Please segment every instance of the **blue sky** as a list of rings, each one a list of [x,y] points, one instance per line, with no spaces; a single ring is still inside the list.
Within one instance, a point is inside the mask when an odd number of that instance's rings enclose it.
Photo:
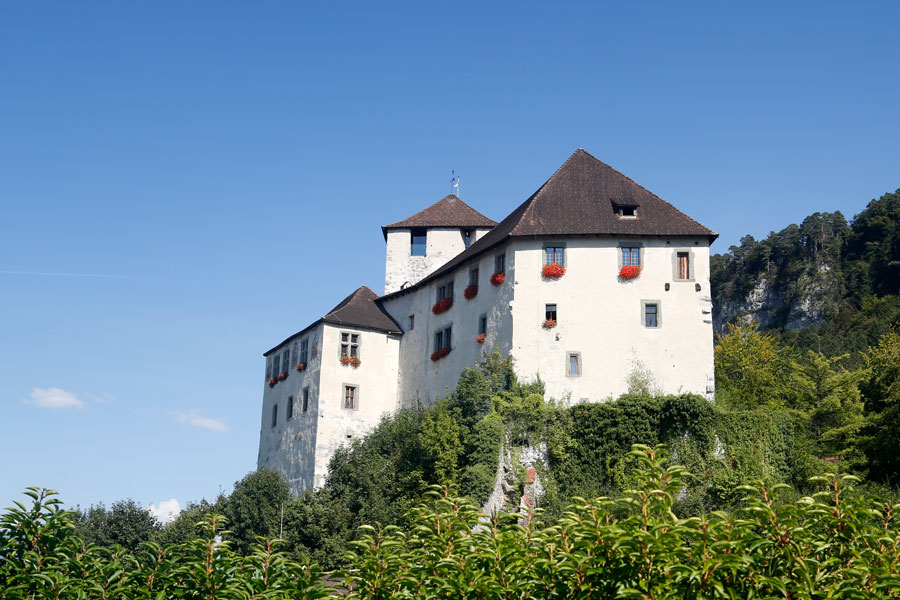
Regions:
[[[3,404],[0,474],[0,505],[7,505],[27,484],[57,488],[67,503],[84,505],[131,497],[143,504],[211,498],[255,468],[265,365],[260,353],[320,316],[360,284],[383,289],[383,240],[379,226],[404,218],[447,194],[451,168],[461,176],[462,199],[490,217],[501,219],[540,185],[577,147],[583,147],[722,235],[713,248],[721,253],[747,232],[759,238],[815,211],[841,210],[850,219],[871,199],[900,187],[898,3],[541,3],[329,3],[199,2],[1,3],[0,20],[0,398]]]

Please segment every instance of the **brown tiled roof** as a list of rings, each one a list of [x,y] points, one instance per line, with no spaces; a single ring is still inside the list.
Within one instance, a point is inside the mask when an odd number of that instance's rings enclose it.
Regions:
[[[513,237],[589,235],[668,236],[700,236],[715,239],[719,235],[697,222],[645,188],[582,149],[578,149],[535,193],[481,238],[436,271],[413,285],[383,297],[388,298],[413,290],[452,271],[459,266]],[[617,206],[636,207],[636,218],[620,218],[615,210]]]
[[[451,194],[404,220],[382,227],[385,237],[389,229],[421,227],[469,227],[490,228],[496,225],[496,222],[486,217],[468,205],[455,195]]]
[[[400,327],[375,301],[379,296],[366,286],[362,286],[346,297],[325,316],[317,320],[302,330],[290,336],[263,354],[267,356],[293,339],[309,331],[322,322],[351,327],[358,327],[391,333],[401,333]]]
[[[339,303],[334,309],[324,316],[322,320],[328,323],[351,326],[356,326],[394,333],[401,333],[399,325],[379,306],[374,302],[379,296],[367,286],[362,286]]]

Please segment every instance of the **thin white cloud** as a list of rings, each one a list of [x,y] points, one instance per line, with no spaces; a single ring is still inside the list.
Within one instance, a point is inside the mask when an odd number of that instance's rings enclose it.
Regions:
[[[52,387],[47,389],[37,388],[33,388],[29,398],[26,402],[33,405],[45,408],[58,409],[82,409],[85,407],[84,402],[71,393],[60,388]]]
[[[157,519],[160,523],[164,525],[174,520],[180,514],[181,510],[180,504],[176,498],[170,498],[172,499],[161,501],[157,504],[151,503],[146,510]]]
[[[175,417],[179,422],[186,423],[194,426],[211,430],[217,432],[224,432],[228,430],[227,426],[222,420],[209,417],[200,416],[196,411],[192,410],[187,412],[181,411],[175,411]]]
[[[96,403],[101,404],[107,404],[115,401],[115,397],[109,393],[105,392],[99,395],[88,393],[84,394],[88,399]]]

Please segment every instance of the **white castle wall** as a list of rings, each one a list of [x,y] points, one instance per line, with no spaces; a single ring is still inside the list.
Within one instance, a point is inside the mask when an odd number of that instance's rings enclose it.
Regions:
[[[321,345],[323,328],[321,324],[306,334],[291,341],[286,346],[292,347],[295,340],[298,344],[303,338],[309,341],[310,354],[305,372],[298,372],[293,364],[288,371],[288,378],[271,388],[264,384],[264,388],[259,452],[257,463],[258,468],[267,468],[279,471],[296,495],[312,487],[317,464],[316,451],[319,418],[318,401],[320,395]],[[310,389],[308,412],[302,413],[302,391],[308,385]],[[294,396],[293,418],[287,419],[287,405],[289,396]],[[277,403],[278,409],[277,424],[272,428],[272,408]],[[283,352],[284,346],[276,352]]]
[[[712,397],[713,373],[713,339],[709,285],[709,251],[707,239],[609,238],[569,238],[557,240],[566,250],[566,274],[558,280],[546,280],[541,277],[545,245],[557,245],[551,240],[518,240],[510,245],[516,262],[515,299],[512,305],[513,331],[512,350],[518,374],[527,378],[539,373],[546,386],[547,396],[560,399],[568,395],[575,402],[582,400],[595,402],[627,392],[627,376],[640,363],[655,376],[658,388],[665,393],[694,393]],[[618,279],[621,245],[642,245],[642,273],[638,278],[625,282]],[[687,281],[675,280],[675,253],[679,251],[689,251],[694,277]],[[659,302],[659,328],[647,328],[643,325],[642,300]],[[567,352],[580,352],[582,373],[580,377],[567,376]],[[546,304],[556,304],[559,317],[557,327],[548,330],[542,328]]]
[[[426,239],[426,256],[411,256],[411,229],[388,230],[386,244],[385,295],[403,288],[404,284],[413,285],[442,266],[465,249],[464,239],[460,228],[428,228]],[[483,236],[489,229],[476,229],[474,233],[475,241]]]
[[[399,368],[399,336],[356,328],[324,324],[320,376],[321,392],[319,396],[313,484],[317,488],[323,483],[331,457],[340,445],[361,437],[376,425],[383,415],[398,409],[397,376]],[[340,334],[343,330],[361,334],[360,355],[361,365],[356,368],[340,363]],[[358,386],[357,409],[350,410],[343,408],[344,384]]]
[[[494,272],[495,255],[506,252],[502,246],[455,270],[452,277],[441,278],[421,288],[384,301],[383,306],[403,328],[404,334],[400,348],[399,397],[404,406],[432,403],[436,397],[446,395],[448,389],[453,390],[462,371],[482,358],[485,351],[496,349],[505,355],[511,350],[512,322],[509,307],[513,291],[510,281],[513,274],[512,256],[507,252],[507,282],[495,288],[488,280]],[[452,325],[452,353],[436,361],[430,361],[435,331]],[[437,287],[452,279],[454,283],[454,304],[447,312],[437,315],[432,314],[432,308],[437,299]],[[477,264],[479,268],[479,292],[475,298],[467,301],[462,294],[469,282],[469,270]],[[475,341],[478,333],[479,317],[483,314],[487,316],[486,342],[482,345]],[[415,315],[415,328],[409,331],[409,315]]]

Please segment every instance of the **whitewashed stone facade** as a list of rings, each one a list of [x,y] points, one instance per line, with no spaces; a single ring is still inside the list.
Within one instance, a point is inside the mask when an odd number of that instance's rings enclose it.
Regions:
[[[453,389],[462,371],[494,349],[513,358],[517,374],[525,380],[541,377],[549,397],[570,402],[598,402],[627,392],[630,376],[637,374],[662,393],[697,393],[713,398],[713,338],[709,276],[709,248],[716,234],[580,149],[530,198],[497,225],[451,195],[406,220],[383,228],[386,242],[385,296],[361,287],[325,317],[266,353],[267,365],[300,340],[307,339],[318,348],[303,372],[292,371],[286,380],[265,387],[258,465],[281,471],[296,494],[323,484],[329,459],[340,445],[366,434],[383,415],[399,408],[428,404]],[[359,334],[359,366],[343,365],[341,361],[341,333]],[[549,248],[559,248],[566,271],[558,280],[542,276]],[[640,275],[626,280],[619,276],[625,260],[639,260]],[[413,256],[411,231],[428,237],[424,256]],[[437,315],[432,311],[437,301],[452,294],[452,306]],[[433,360],[439,339],[443,346],[450,331],[449,355]],[[296,399],[310,389],[309,407],[298,414]],[[557,311],[555,327],[543,327],[549,304]],[[355,387],[356,407],[345,408],[347,386]],[[489,279],[501,268],[506,281],[494,286]],[[296,398],[292,418],[285,418],[289,396]],[[466,299],[463,291],[473,283],[478,293]]]

